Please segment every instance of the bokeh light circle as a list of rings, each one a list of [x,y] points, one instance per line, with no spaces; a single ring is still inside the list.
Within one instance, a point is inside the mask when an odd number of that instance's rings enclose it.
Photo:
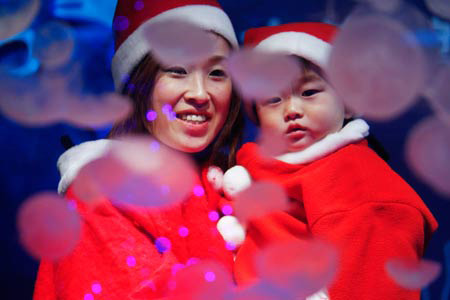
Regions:
[[[450,186],[447,181],[450,177],[450,157],[449,153],[450,145],[450,126],[435,117],[431,116],[417,124],[410,132],[407,139],[406,150],[406,156],[408,164],[418,177],[431,186],[437,191],[443,195],[450,196]]]
[[[226,295],[231,295],[233,284],[232,275],[220,264],[213,261],[201,261],[196,264],[185,267],[177,271],[173,278],[174,282],[172,285],[173,289],[168,297],[171,299],[225,299]]]
[[[295,295],[299,299],[314,294],[331,283],[336,274],[338,266],[338,253],[336,248],[332,245],[326,242],[316,239],[309,240],[300,240],[281,243],[271,245],[264,249],[258,254],[257,261],[257,270],[262,279],[266,280],[277,286],[281,287]]]
[[[450,2],[447,0],[425,0],[425,2],[428,8],[435,14],[441,17],[448,19],[450,19]]]
[[[292,86],[295,81],[299,79],[300,75],[302,74],[300,66],[297,60],[290,56],[278,53],[269,53],[247,49],[234,52],[226,61],[227,70],[229,71],[241,94],[246,101],[261,101],[273,97],[278,96]]]
[[[58,260],[71,253],[78,243],[81,236],[81,219],[77,212],[70,208],[66,200],[55,193],[47,192],[42,192],[31,197],[24,202],[19,209],[17,220],[19,234],[21,243],[32,256],[38,259],[45,259],[53,261]]]
[[[93,194],[92,199],[105,197],[116,205],[131,205],[149,207],[162,207],[183,201],[192,192],[197,172],[190,158],[165,146],[159,144],[155,147],[155,140],[145,136],[129,136],[122,139],[114,140],[112,146],[106,154],[84,166],[80,171],[75,181],[80,180],[78,184],[74,185],[74,191],[77,195],[86,194],[85,189],[87,189],[88,195]],[[87,202],[91,199],[82,199]]]
[[[266,181],[258,181],[253,183],[250,187],[235,195],[234,207],[236,216],[242,224],[246,224],[250,219],[258,218],[273,212],[287,209],[289,205],[286,193],[282,187],[274,182]]]
[[[405,259],[392,259],[386,262],[385,267],[387,273],[396,283],[405,288],[413,290],[418,290],[423,288],[428,285],[438,277],[441,271],[441,266],[439,263],[429,260],[413,261]]]
[[[4,1],[0,2],[0,41],[11,37],[21,32],[27,28],[32,22],[38,14],[41,4],[41,0],[12,0],[8,1]]]
[[[190,22],[178,20],[167,20],[151,24],[145,28],[145,35],[146,39],[151,46],[152,52],[160,63],[167,65],[181,64],[184,65],[192,65],[208,57],[214,52],[215,48],[216,37],[198,26]]]
[[[38,58],[44,68],[51,69],[60,67],[68,63],[72,56],[75,45],[75,41],[71,27],[61,22],[51,21],[41,25],[36,31],[35,40],[33,46],[33,53],[37,59]]]
[[[386,120],[397,116],[403,112],[417,100],[417,96],[423,90],[426,74],[426,63],[424,53],[412,33],[400,23],[392,19],[382,16],[357,16],[349,18],[342,27],[334,42],[328,66],[328,72],[331,82],[350,110],[358,115],[362,115],[370,119]]]

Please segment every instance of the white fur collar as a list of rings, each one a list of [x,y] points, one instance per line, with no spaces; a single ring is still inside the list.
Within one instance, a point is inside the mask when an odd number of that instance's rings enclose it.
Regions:
[[[59,158],[57,162],[57,166],[61,176],[58,186],[58,193],[64,194],[82,167],[106,153],[111,147],[114,141],[106,139],[99,139],[101,140],[90,141],[77,145],[64,152]]]
[[[362,119],[355,119],[347,124],[338,132],[330,134],[321,140],[315,143],[303,150],[296,152],[287,153],[276,157],[277,160],[292,164],[303,164],[312,162],[325,156],[347,145],[361,140],[369,134],[369,125]]]

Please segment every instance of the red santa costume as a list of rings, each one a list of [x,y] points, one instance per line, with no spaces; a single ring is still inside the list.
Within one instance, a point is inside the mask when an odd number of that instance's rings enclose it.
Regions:
[[[328,298],[334,300],[363,299],[420,299],[420,291],[407,290],[397,285],[387,274],[384,267],[388,259],[396,258],[418,260],[424,253],[425,245],[437,227],[437,222],[423,202],[410,186],[383,161],[367,144],[368,125],[360,118],[349,123],[338,132],[329,135],[300,152],[288,153],[275,158],[261,156],[258,144],[247,143],[238,152],[237,163],[248,171],[253,180],[271,180],[281,185],[295,204],[295,209],[288,211],[279,211],[247,223],[246,236],[236,255],[234,269],[237,284],[245,285],[254,282],[258,277],[253,260],[257,252],[270,244],[316,236],[331,242],[338,247],[340,254],[338,273],[334,281],[328,288]],[[250,30],[246,36],[246,44],[257,45],[258,48],[298,55],[324,66],[330,47],[329,43],[336,30],[333,26],[319,23],[298,23]],[[230,179],[227,172],[224,179],[240,183],[237,175]]]
[[[74,195],[71,184],[81,167],[104,154],[114,141],[108,139],[84,143],[70,149],[60,157],[58,164],[62,177],[59,188],[59,193],[66,193],[67,198],[74,200],[83,221],[81,239],[79,243],[72,253],[56,262],[41,261],[35,288],[34,300],[73,299],[87,299],[95,295],[94,299],[152,299],[164,297],[167,287],[167,281],[178,264],[192,264],[195,260],[210,259],[220,262],[231,271],[233,261],[231,253],[226,249],[224,241],[216,229],[216,224],[208,218],[208,213],[218,207],[221,197],[207,180],[207,167],[203,168],[197,180],[197,184],[201,184],[205,192],[202,196],[192,194],[180,204],[161,210],[116,207],[109,201],[105,201],[94,209],[90,209]],[[230,21],[215,0],[145,0],[143,10],[134,10],[134,1],[119,1],[116,11],[115,17],[127,18],[129,25],[125,30],[117,32],[117,50],[112,63],[113,75],[117,90],[121,90],[123,77],[130,72],[143,56],[150,51],[151,47],[143,37],[145,28],[152,24],[167,20],[182,20],[191,22],[204,29],[216,32],[224,37],[236,48],[238,44]],[[166,237],[172,245],[167,249],[158,249],[155,244],[155,240],[160,237]],[[179,228],[188,228],[183,234],[179,234]]]

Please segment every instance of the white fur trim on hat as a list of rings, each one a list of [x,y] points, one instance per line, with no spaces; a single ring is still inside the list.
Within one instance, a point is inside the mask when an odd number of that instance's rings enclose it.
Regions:
[[[58,187],[58,193],[64,194],[77,175],[81,168],[90,162],[104,155],[112,146],[113,140],[101,139],[94,141],[89,141],[73,147],[63,153],[58,159],[57,164],[61,177]]]
[[[369,125],[362,119],[357,119],[350,122],[339,131],[328,135],[322,139],[303,150],[296,152],[287,153],[275,158],[281,161],[292,164],[303,164],[312,162],[325,156],[349,144],[354,143],[363,139],[369,134]]]
[[[142,24],[123,42],[117,50],[112,60],[112,73],[116,90],[119,91],[123,88],[123,80],[131,71],[140,60],[145,55],[151,50],[151,46],[147,41],[145,37],[145,29],[150,25],[158,22],[170,20],[182,20],[187,21],[204,29],[213,31],[221,35],[230,42],[233,47],[238,48],[238,44],[233,27],[229,18],[221,8],[208,5],[188,5],[171,9],[155,16]]]
[[[264,51],[281,53],[291,55],[291,54],[299,56],[309,60],[316,64],[322,68],[326,67],[332,48],[330,44],[321,39],[307,33],[290,31],[291,32],[283,32],[272,35],[259,43],[255,48],[255,49]]]

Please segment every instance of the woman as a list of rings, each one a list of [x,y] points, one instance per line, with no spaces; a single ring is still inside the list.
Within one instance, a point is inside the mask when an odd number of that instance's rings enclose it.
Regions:
[[[82,202],[77,200],[77,206],[83,221],[82,236],[80,242],[71,254],[55,263],[42,260],[36,284],[34,299],[93,299],[94,293],[96,299],[155,299],[167,294],[167,282],[173,267],[203,259],[214,259],[231,271],[233,261],[232,256],[208,215],[211,210],[217,209],[221,198],[206,180],[207,166],[214,164],[226,167],[233,163],[238,137],[233,137],[232,132],[239,132],[240,121],[240,103],[233,92],[231,82],[219,58],[228,56],[237,43],[231,23],[216,1],[143,1],[142,9],[136,10],[133,1],[123,0],[118,3],[115,19],[127,20],[128,27],[116,32],[116,52],[111,65],[116,88],[133,99],[135,111],[128,119],[114,126],[110,134],[111,138],[130,133],[147,133],[173,149],[192,154],[201,170],[201,181],[205,192],[203,196],[191,195],[180,204],[163,210],[121,209],[106,201],[94,210],[88,210]],[[208,32],[214,39],[215,50],[210,56],[191,66],[158,64],[151,54],[151,45],[143,40],[146,26],[166,20],[179,20],[191,22]],[[76,198],[70,185],[78,169],[104,152],[113,141],[101,140],[79,145],[67,151],[58,161],[59,170],[73,170],[68,174],[62,174],[59,190],[72,199]],[[170,240],[171,248],[159,249],[155,244],[159,236]],[[163,115],[163,109],[169,103],[177,119],[170,121]],[[146,121],[146,112],[151,109],[159,116],[152,122]],[[229,149],[226,155],[220,150],[227,145]],[[189,230],[180,235],[180,227]]]

